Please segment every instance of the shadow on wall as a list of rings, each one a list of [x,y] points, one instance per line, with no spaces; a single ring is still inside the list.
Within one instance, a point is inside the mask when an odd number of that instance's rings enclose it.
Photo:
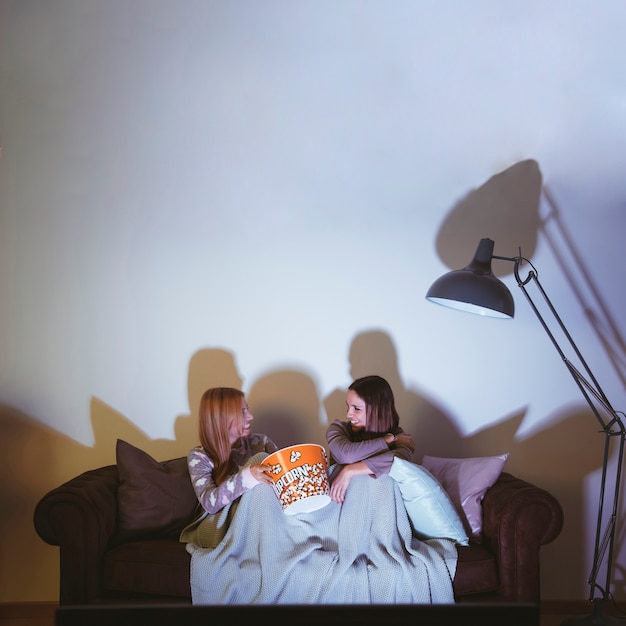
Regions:
[[[438,255],[450,269],[462,269],[472,257],[478,241],[485,236],[495,240],[495,254],[505,256],[517,255],[520,249],[525,257],[532,258],[540,235],[545,239],[564,278],[573,293],[614,370],[622,382],[626,381],[626,344],[588,271],[565,226],[555,200],[543,184],[542,174],[536,160],[526,160],[517,163],[492,177],[479,188],[470,192],[447,215],[438,232],[436,247]],[[584,480],[586,476],[600,467],[604,440],[598,436],[597,422],[586,405],[549,419],[551,424],[559,423],[522,442],[514,443],[507,465],[510,471],[551,491],[560,501],[564,509],[565,523],[563,533],[555,543],[544,548],[545,555],[556,555],[542,561],[543,574],[556,581],[563,581],[563,571],[578,572],[576,578],[583,582],[589,572],[584,571],[582,546],[585,542],[582,524],[586,516],[583,507]],[[553,591],[557,597],[578,596],[578,589],[562,587]],[[512,272],[513,264],[506,263],[494,265],[494,273]],[[615,555],[619,554],[626,530],[618,531],[615,544]],[[481,444],[472,452],[466,447],[467,456],[480,453]]]
[[[578,301],[593,331],[621,382],[626,384],[626,340],[622,335],[614,318],[592,280],[591,275],[567,228],[554,196],[543,184],[543,179],[538,163],[530,159],[516,163],[492,177],[477,189],[471,191],[452,208],[440,226],[436,241],[436,250],[439,257],[449,269],[461,269],[472,259],[480,238],[489,237],[495,242],[494,254],[511,257],[521,250],[524,257],[532,259],[540,235],[545,239],[567,283]],[[495,263],[492,271],[500,276],[512,273],[514,265],[510,263]]]
[[[0,601],[54,600],[58,593],[58,550],[40,541],[31,522],[36,503],[44,493],[81,472],[115,462],[115,442],[120,437],[161,461],[182,456],[197,443],[197,412],[202,392],[211,386],[243,387],[233,353],[220,348],[203,348],[191,357],[188,368],[189,413],[175,417],[173,440],[151,440],[127,418],[98,398],[91,399],[90,412],[95,444],[88,448],[42,425],[38,421],[9,406],[0,406],[0,451],[10,472],[4,472],[0,481],[0,562]],[[348,354],[350,380],[373,373],[386,377],[393,389],[403,428],[412,434],[417,444],[415,460],[419,462],[424,454],[453,457],[488,456],[510,452],[505,470],[551,491],[560,501],[565,513],[565,528],[557,541],[543,548],[542,577],[550,587],[550,598],[579,598],[585,576],[583,560],[583,489],[585,477],[600,466],[601,446],[588,413],[577,408],[546,418],[552,426],[523,441],[515,440],[525,412],[517,412],[465,438],[454,421],[434,399],[417,389],[407,389],[398,368],[398,355],[391,336],[374,328],[355,335]],[[536,162],[525,161],[496,176],[458,203],[443,223],[436,245],[444,262],[451,268],[462,267],[471,257],[478,239],[490,235],[505,250],[521,246],[530,257],[536,246],[541,178]],[[322,401],[312,378],[303,371],[281,370],[268,373],[254,382],[246,396],[255,417],[254,430],[268,434],[280,447],[305,442],[325,444],[326,425],[335,419],[345,419],[345,388],[337,389],[322,400],[327,420],[323,419]]]
[[[45,545],[36,534],[32,522],[34,508],[40,497],[47,491],[75,473],[75,467],[89,467],[91,462],[88,449],[42,425],[31,417],[10,406],[0,404],[0,453],[2,457],[4,470],[0,476],[0,587],[0,600],[6,603],[20,597],[27,601],[41,600],[41,589],[48,589],[48,595],[58,594],[58,586],[50,588],[49,580],[51,572],[58,571],[58,550]]]
[[[36,534],[32,521],[36,504],[45,493],[80,473],[87,470],[115,463],[116,440],[120,438],[145,451],[156,459],[163,460],[184,456],[197,442],[197,409],[202,391],[211,386],[222,385],[240,388],[242,383],[232,353],[221,349],[204,349],[197,352],[190,361],[188,376],[188,391],[191,414],[179,416],[175,422],[175,440],[151,439],[126,417],[98,398],[92,397],[89,408],[94,437],[94,447],[83,446],[71,438],[45,426],[35,419],[10,406],[0,404],[0,450],[6,470],[1,474],[0,482],[0,602],[58,600],[58,548],[46,545]]]
[[[97,398],[93,398],[90,406],[95,438],[94,447],[82,446],[9,407],[3,407],[0,416],[0,450],[11,469],[11,480],[6,472],[0,484],[0,495],[3,505],[0,517],[3,567],[1,583],[5,600],[24,599],[24,589],[32,590],[32,601],[56,599],[58,592],[58,549],[42,543],[32,527],[32,514],[37,501],[50,489],[83,471],[115,462],[115,442],[119,437],[144,450],[156,459],[163,460],[184,456],[196,443],[197,406],[203,389],[218,385],[242,387],[232,353],[219,349],[202,349],[191,358],[189,368],[189,399],[194,411],[175,420],[176,440],[151,440],[125,417]],[[515,414],[468,437],[463,437],[452,419],[438,406],[418,391],[405,387],[398,369],[397,352],[390,336],[379,330],[361,332],[353,339],[349,353],[350,378],[376,372],[389,381],[394,391],[403,427],[412,434],[417,444],[415,459],[419,461],[423,455],[462,457],[511,453],[504,469],[553,492],[564,507],[566,523],[562,536],[554,543],[544,548],[544,581],[562,580],[571,587],[550,597],[577,597],[579,581],[583,579],[581,509],[584,476],[596,468],[601,453],[589,444],[593,427],[588,415],[574,412],[559,415],[550,428],[524,441],[514,440],[524,414]],[[256,381],[247,397],[256,419],[255,430],[267,433],[281,447],[307,441],[325,444],[325,425],[319,421],[320,399],[312,380],[301,371],[275,371]],[[324,401],[329,420],[345,418],[345,389],[336,389]],[[580,445],[579,451],[562,442],[560,433],[565,431]],[[564,564],[571,576],[563,577]]]
[[[456,425],[444,412],[441,408],[421,394],[405,388],[398,367],[398,357],[395,345],[387,333],[380,330],[371,330],[360,333],[354,338],[350,347],[349,357],[350,375],[351,380],[372,374],[380,375],[388,381],[393,391],[402,428],[412,434],[416,444],[415,459],[419,461],[427,451],[431,455],[462,456],[461,437]],[[325,400],[325,408],[330,421],[337,419],[345,420],[346,403],[346,389],[336,389]]]
[[[599,343],[602,347],[623,386],[626,387],[626,341],[620,331],[614,318],[600,294],[582,257],[574,244],[571,236],[563,220],[558,206],[550,191],[544,188],[544,195],[548,208],[547,214],[542,221],[541,230],[557,262],[566,281],[575,295]]]
[[[374,329],[360,333],[353,340],[350,351],[350,373],[352,379],[369,374],[378,374],[389,381],[393,389],[402,427],[412,435],[416,444],[415,461],[419,463],[424,455],[462,458],[480,456],[492,456],[509,452],[504,470],[553,493],[563,507],[565,523],[561,536],[553,543],[543,547],[542,576],[545,585],[550,580],[550,598],[578,598],[587,574],[583,558],[583,497],[585,477],[600,466],[602,443],[588,411],[577,408],[546,418],[552,426],[523,440],[516,439],[517,432],[522,423],[525,412],[514,413],[468,436],[463,436],[452,419],[439,407],[422,393],[405,387],[399,370],[396,348],[390,336],[383,331]],[[328,415],[345,415],[345,391],[337,389],[324,400]]]
[[[302,443],[317,443],[326,446],[325,434],[326,426],[320,419],[320,405],[319,394],[312,379],[306,373],[290,370],[282,370],[272,372],[258,379],[246,395],[254,416],[253,430],[267,434],[279,448]]]
[[[452,208],[440,227],[436,241],[436,250],[439,257],[449,269],[464,268],[472,258],[481,238],[488,237],[496,242],[495,253],[504,256],[514,256],[520,247],[525,257],[530,258],[534,255],[541,222],[539,211],[542,192],[542,176],[537,162],[533,160],[523,160],[495,175],[477,189],[471,191]],[[498,264],[498,274],[502,276],[513,272],[513,264]]]
[[[10,406],[0,405],[0,451],[5,469],[0,480],[0,597],[0,602],[58,600],[58,549],[43,543],[36,533],[32,521],[35,507],[39,499],[48,491],[83,471],[115,462],[115,440],[118,433],[128,433],[135,428],[125,418],[97,400],[92,400],[91,408],[96,444],[92,447],[81,445],[72,439],[43,425],[33,418]]]
[[[116,440],[122,439],[146,452],[159,461],[183,456],[198,443],[197,421],[200,398],[207,388],[215,386],[242,388],[243,383],[232,353],[220,348],[199,349],[190,360],[188,371],[188,396],[190,413],[176,417],[174,424],[175,439],[151,439],[128,418],[100,399],[93,396],[89,408],[94,437],[94,447],[84,446],[10,406],[0,406],[0,452],[9,471],[4,471],[0,480],[0,572],[0,602],[58,600],[58,582],[59,562],[58,548],[45,544],[36,533],[32,522],[35,505],[45,493],[84,471],[115,463]],[[248,400],[255,416],[254,430],[265,432],[281,447],[310,440],[325,444],[325,424],[321,424],[319,395],[311,378],[302,372],[285,370],[272,373],[258,380],[248,395]]]

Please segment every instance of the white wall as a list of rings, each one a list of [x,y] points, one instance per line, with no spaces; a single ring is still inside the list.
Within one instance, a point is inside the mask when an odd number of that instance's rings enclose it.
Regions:
[[[100,460],[114,454],[112,440],[129,427],[146,440],[174,440],[183,454],[191,440],[176,432],[177,418],[194,412],[195,386],[208,386],[221,377],[192,372],[193,355],[233,357],[227,383],[240,377],[254,409],[305,411],[307,435],[321,437],[327,420],[341,417],[341,392],[360,368],[376,367],[376,353],[350,360],[353,342],[364,335],[374,352],[384,344],[393,352],[381,365],[408,409],[434,406],[466,448],[486,455],[511,450],[509,470],[552,490],[563,503],[568,520],[562,537],[545,550],[544,598],[586,598],[597,487],[596,424],[584,414],[581,396],[508,274],[518,311],[515,322],[490,322],[435,307],[423,299],[429,284],[448,268],[447,258],[470,260],[481,235],[496,239],[496,254],[512,256],[522,244],[616,408],[623,407],[626,363],[623,239],[626,220],[623,164],[626,154],[625,3],[618,1],[357,1],[55,0],[24,2],[0,1],[0,146],[0,400],[5,433],[27,432],[43,447],[43,432],[66,450],[29,482],[32,498]],[[51,599],[56,590],[48,575],[32,593],[5,570],[0,600]],[[559,264],[557,254],[573,252],[577,280],[588,272],[591,286],[576,294]],[[538,216],[522,197],[534,170],[553,203],[542,193]],[[615,595],[624,599],[624,527],[620,521]],[[539,230],[536,221],[557,208],[561,222]],[[548,235],[565,231],[573,241],[552,247]],[[483,211],[475,197],[508,199]],[[497,193],[488,193],[507,171],[513,180]],[[598,317],[607,347],[588,320]],[[575,552],[574,567],[563,567],[564,557]],[[535,456],[544,444],[548,449],[539,465]],[[581,448],[590,455],[579,472]],[[406,423],[418,428],[419,410]]]

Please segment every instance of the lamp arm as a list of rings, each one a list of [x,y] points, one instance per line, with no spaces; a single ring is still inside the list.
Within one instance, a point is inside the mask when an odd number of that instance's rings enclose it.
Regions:
[[[539,280],[537,271],[530,261],[522,257],[520,252],[519,257],[504,257],[493,255],[493,259],[505,260],[514,263],[514,275],[518,285],[523,292],[529,304],[569,371],[600,425],[605,436],[603,461],[600,488],[595,544],[592,568],[588,580],[590,587],[589,601],[594,603],[596,588],[602,592],[602,599],[606,600],[610,593],[615,537],[626,436],[626,429],[620,415],[612,406],[542,286]],[[529,293],[527,287],[530,282],[534,283],[568,342],[582,365],[588,379],[571,363]],[[604,525],[605,495],[610,447],[610,441],[613,436],[619,438],[618,449],[617,467],[609,517],[603,534],[602,530]],[[607,556],[604,589],[596,583],[604,556]],[[532,268],[524,279],[520,275],[520,266],[527,261]],[[593,399],[601,405],[611,419],[605,419]]]
[[[617,412],[615,411],[561,318],[552,303],[539,280],[538,273],[534,267],[528,274],[526,278],[522,279],[519,273],[519,268],[522,262],[527,260],[519,257],[514,259],[515,264],[514,273],[517,283],[554,346],[578,385],[581,392],[589,404],[603,430],[610,429],[617,424],[621,432],[626,434],[626,430]],[[567,357],[564,351],[541,314],[526,287],[532,280],[561,330],[583,367],[590,380],[586,379],[576,368]],[[588,394],[592,394],[605,409],[607,413],[611,416],[611,420],[607,422],[602,416]]]

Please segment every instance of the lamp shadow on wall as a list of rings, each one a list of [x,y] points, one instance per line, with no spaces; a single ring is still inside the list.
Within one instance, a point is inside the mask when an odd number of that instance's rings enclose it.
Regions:
[[[478,188],[471,191],[452,208],[440,226],[436,240],[436,252],[444,264],[451,270],[465,267],[472,258],[479,240],[484,237],[489,237],[497,243],[494,253],[503,256],[514,256],[520,246],[525,257],[532,258],[536,249],[541,220],[539,212],[542,189],[542,175],[537,162],[533,160],[524,160],[493,176]],[[501,276],[513,273],[513,264],[503,263],[493,267],[493,272]]]
[[[524,257],[532,260],[540,236],[547,243],[563,275],[564,280],[573,292],[594,333],[622,383],[626,387],[626,340],[622,335],[613,316],[601,295],[582,256],[576,246],[563,218],[563,214],[552,192],[545,184],[538,163],[530,159],[516,163],[492,177],[477,189],[471,191],[452,208],[440,226],[436,240],[436,252],[444,264],[451,270],[462,268],[471,260],[478,242],[483,237],[490,237],[496,244],[495,254],[509,257],[517,255],[520,249]],[[513,273],[513,263],[496,263],[492,269],[499,277]]]
[[[552,252],[567,283],[576,297],[584,314],[620,381],[623,387],[626,387],[626,343],[611,312],[600,294],[588,268],[584,262],[562,217],[562,213],[551,191],[545,185],[542,192],[546,202],[547,211],[541,222],[541,232]]]
[[[440,258],[449,269],[463,269],[472,258],[477,242],[485,236],[496,242],[495,254],[509,257],[519,255],[532,259],[540,236],[547,243],[561,270],[565,282],[571,288],[609,360],[622,382],[626,381],[626,345],[617,328],[565,226],[561,213],[553,196],[544,184],[538,163],[533,160],[524,160],[495,175],[477,189],[471,191],[454,206],[442,223],[436,239],[436,249]],[[542,575],[555,580],[563,579],[563,571],[572,572],[571,581],[584,581],[586,574],[582,548],[585,543],[583,525],[586,518],[583,498],[585,478],[601,466],[603,440],[598,437],[595,419],[586,406],[560,409],[558,413],[545,417],[546,428],[526,439],[510,441],[510,455],[505,469],[551,491],[560,501],[564,511],[565,523],[562,534],[556,542],[543,548],[548,557],[542,560]],[[483,444],[487,441],[481,433],[478,440],[466,447],[481,455],[499,453],[499,449],[486,451]],[[502,276],[513,271],[513,263],[498,263],[492,268],[495,274]],[[563,598],[573,592],[578,594],[579,589],[563,590]],[[543,332],[538,323],[537,333]],[[618,540],[615,554],[619,554]]]

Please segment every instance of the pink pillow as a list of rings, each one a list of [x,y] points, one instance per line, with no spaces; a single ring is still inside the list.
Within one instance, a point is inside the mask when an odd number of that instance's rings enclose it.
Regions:
[[[502,472],[508,453],[499,456],[467,458],[460,459],[454,458],[443,458],[427,456],[423,457],[422,465],[433,474],[447,492],[458,511],[470,537],[480,542],[482,530],[482,503],[485,493],[496,481]]]

